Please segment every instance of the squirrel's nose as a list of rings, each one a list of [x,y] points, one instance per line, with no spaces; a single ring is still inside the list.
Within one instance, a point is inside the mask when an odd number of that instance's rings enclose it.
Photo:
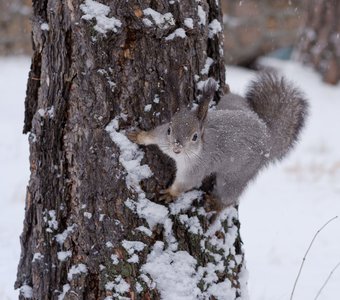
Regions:
[[[179,154],[181,151],[182,145],[180,143],[176,142],[175,142],[173,146],[173,152],[177,154]]]

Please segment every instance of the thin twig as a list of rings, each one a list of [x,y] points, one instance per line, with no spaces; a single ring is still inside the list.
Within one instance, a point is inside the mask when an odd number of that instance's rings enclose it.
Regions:
[[[295,289],[300,276],[302,270],[304,265],[304,263],[309,252],[317,236],[329,223],[338,218],[338,216],[335,216],[326,222],[315,234],[304,256],[301,264],[300,267],[298,274],[294,283],[294,284],[290,298],[290,300],[292,300],[294,295]]]
[[[329,280],[333,274],[340,265],[340,261],[332,270],[328,276],[324,283],[318,292],[315,298],[313,299],[316,300],[317,300],[317,299],[320,295],[324,288],[327,284]]]

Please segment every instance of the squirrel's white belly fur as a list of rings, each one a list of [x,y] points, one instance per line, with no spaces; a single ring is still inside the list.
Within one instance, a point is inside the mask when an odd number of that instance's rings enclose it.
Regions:
[[[200,163],[201,147],[196,150],[190,153],[186,153],[183,151],[178,154],[173,153],[170,149],[166,154],[176,161],[175,162],[176,166],[176,170],[175,181],[184,185],[191,188],[199,187],[204,176],[202,166],[199,169],[198,167]]]

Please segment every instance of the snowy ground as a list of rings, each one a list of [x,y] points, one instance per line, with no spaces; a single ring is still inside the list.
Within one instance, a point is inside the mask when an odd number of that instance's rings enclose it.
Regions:
[[[249,274],[249,289],[251,300],[273,300],[288,299],[303,256],[314,234],[327,220],[336,215],[340,215],[340,86],[332,87],[321,83],[318,75],[308,68],[299,66],[295,63],[266,60],[265,63],[276,67],[304,90],[311,103],[311,113],[300,143],[292,154],[284,162],[264,171],[255,183],[253,183],[244,195],[240,207],[240,218]],[[23,124],[25,87],[29,66],[29,58],[15,58],[13,59],[0,59],[0,143],[0,163],[2,177],[0,181],[0,299],[16,299],[17,294],[13,289],[17,264],[20,253],[19,237],[22,227],[25,189],[28,181],[28,152],[27,137],[21,134]],[[319,235],[306,261],[294,298],[298,300],[313,299],[331,270],[340,260],[340,220],[338,219],[327,226]],[[227,80],[234,92],[243,93],[246,85],[252,77],[252,73],[244,69],[227,67]],[[319,299],[328,300],[338,299],[340,292],[340,267],[333,275]]]
[[[24,100],[29,66],[30,62],[28,58],[17,58],[9,59],[0,58],[0,168],[1,172],[0,189],[0,282],[0,299],[16,299],[17,294],[13,289],[16,273],[17,264],[20,254],[20,247],[19,238],[22,228],[24,213],[24,204],[25,190],[28,182],[29,174],[28,151],[28,144],[27,137],[22,134],[24,111]]]

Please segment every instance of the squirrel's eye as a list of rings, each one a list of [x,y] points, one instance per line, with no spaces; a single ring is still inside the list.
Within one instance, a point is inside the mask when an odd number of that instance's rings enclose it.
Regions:
[[[167,134],[170,135],[171,133],[171,128],[169,127],[167,131]]]
[[[196,132],[192,137],[192,141],[197,141],[198,135]]]

